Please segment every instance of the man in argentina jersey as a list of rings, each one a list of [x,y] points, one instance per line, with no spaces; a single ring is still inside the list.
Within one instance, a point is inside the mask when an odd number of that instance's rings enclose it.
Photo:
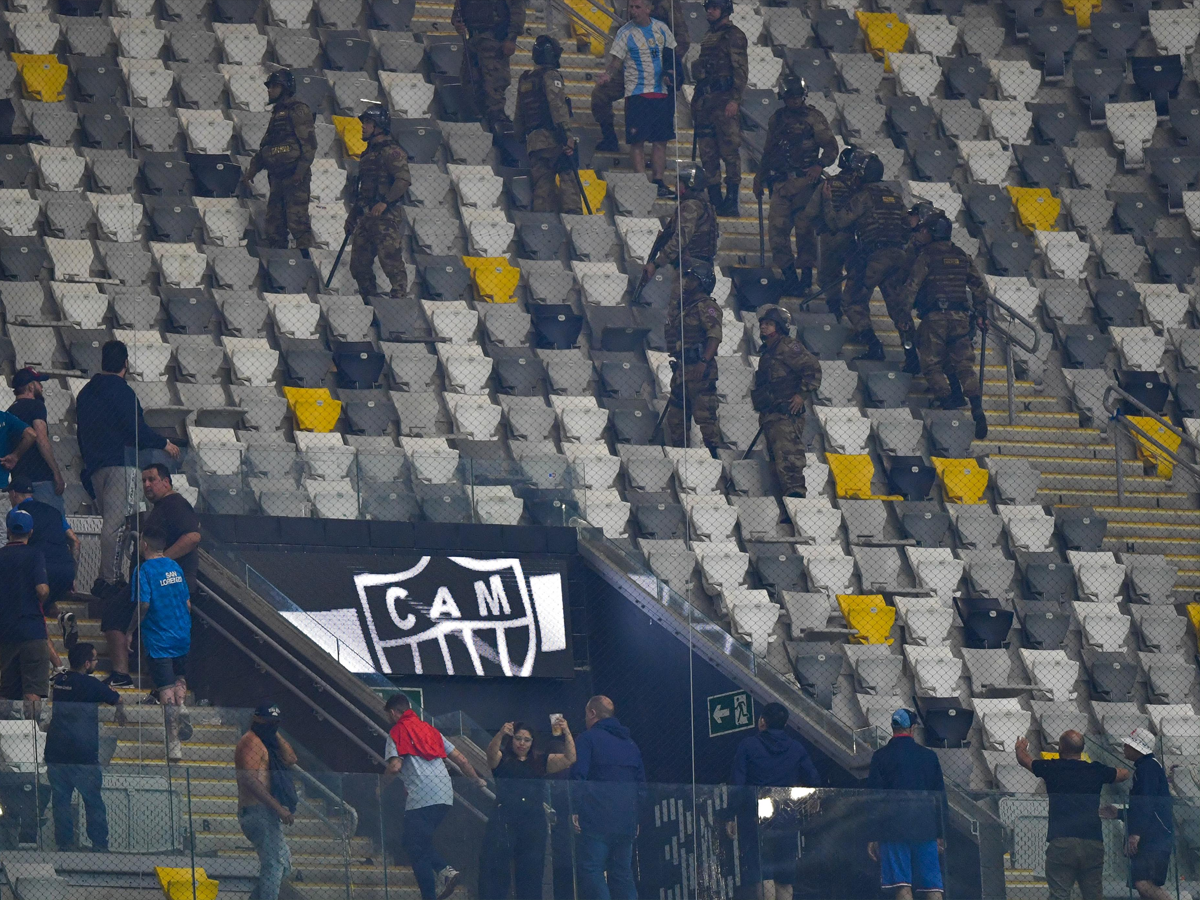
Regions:
[[[673,85],[675,37],[667,24],[650,16],[651,0],[629,0],[630,20],[619,29],[614,38],[606,71],[597,78],[598,83],[603,84],[624,70],[626,139],[631,151],[631,161],[635,171],[644,172],[646,168],[644,142],[653,144],[651,160],[652,179],[657,186],[659,197],[674,198],[675,193],[663,183],[667,142],[675,139]]]

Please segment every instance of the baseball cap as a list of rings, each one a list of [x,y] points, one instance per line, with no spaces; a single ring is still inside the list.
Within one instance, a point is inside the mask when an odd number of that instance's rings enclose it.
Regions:
[[[7,490],[22,493],[32,494],[33,490],[31,482],[25,477],[15,477],[10,480]]]
[[[1123,743],[1131,747],[1143,755],[1153,755],[1155,747],[1155,738],[1146,727],[1137,727],[1124,739]]]
[[[33,518],[29,513],[23,510],[13,509],[7,513],[6,520],[6,527],[8,532],[18,535],[26,535],[31,533],[33,529]]]
[[[255,717],[270,719],[281,719],[281,712],[278,706],[274,703],[265,703],[258,706],[254,711]]]
[[[913,723],[911,711],[901,708],[893,712],[891,719],[893,730],[907,730],[911,728]]]
[[[12,380],[12,389],[18,390],[35,381],[42,382],[49,380],[51,376],[40,373],[35,370],[31,367],[26,367],[16,372]]]

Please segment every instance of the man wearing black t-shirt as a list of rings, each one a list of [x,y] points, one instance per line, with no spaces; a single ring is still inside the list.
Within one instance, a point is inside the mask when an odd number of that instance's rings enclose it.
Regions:
[[[32,494],[37,501],[56,507],[61,514],[65,512],[63,496],[65,489],[65,481],[59,469],[47,430],[47,411],[43,396],[42,382],[49,380],[50,376],[39,373],[32,368],[26,367],[17,372],[11,379],[16,401],[7,410],[33,429],[35,436],[35,445],[21,455],[12,472],[12,479],[29,483],[32,487]]]
[[[1016,758],[1018,763],[1044,781],[1049,799],[1049,817],[1045,868],[1050,900],[1069,900],[1074,883],[1078,881],[1083,900],[1103,900],[1104,847],[1099,804],[1101,790],[1105,785],[1126,781],[1130,775],[1129,770],[1081,760],[1085,740],[1079,732],[1071,730],[1060,735],[1058,759],[1034,759],[1030,753],[1028,740],[1022,737],[1016,741]]]
[[[71,803],[74,792],[78,791],[86,811],[87,835],[94,851],[108,850],[108,829],[106,809],[101,792],[102,772],[99,766],[98,743],[99,728],[98,704],[105,703],[115,706],[115,718],[118,725],[124,725],[126,720],[120,695],[110,687],[92,676],[98,662],[95,647],[89,643],[77,643],[69,653],[70,670],[55,676],[52,682],[53,715],[48,728],[44,754],[51,791],[56,845],[60,851],[70,848],[75,838]]]
[[[45,561],[42,552],[28,543],[35,522],[28,512],[12,508],[6,516],[7,543],[0,551],[0,698],[7,701],[23,700],[26,720],[36,720],[41,698],[48,696],[51,655],[43,608],[49,596]]]

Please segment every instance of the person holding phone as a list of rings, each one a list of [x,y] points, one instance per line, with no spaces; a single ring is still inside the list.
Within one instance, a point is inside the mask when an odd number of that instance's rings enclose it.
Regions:
[[[496,806],[488,821],[480,863],[479,900],[507,900],[510,896],[510,882],[515,882],[515,900],[537,900],[541,898],[547,830],[546,808],[547,788],[544,776],[567,770],[576,760],[575,743],[564,717],[551,716],[552,729],[560,730],[565,750],[561,753],[543,754],[537,751],[533,728],[522,722],[506,722],[488,745],[487,756],[496,784]]]

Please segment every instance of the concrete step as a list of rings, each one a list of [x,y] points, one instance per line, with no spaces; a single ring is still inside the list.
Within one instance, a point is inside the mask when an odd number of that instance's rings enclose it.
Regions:
[[[392,900],[392,898],[403,898],[403,900],[417,900],[420,895],[415,885],[408,887],[393,887],[390,882],[386,890],[382,885],[352,885],[348,895],[344,881],[319,884],[305,882],[291,884],[298,896],[312,900],[344,900],[348,896],[353,900]]]
[[[998,436],[999,429],[1006,426],[998,423],[990,429],[988,438],[981,441],[974,441],[971,448],[971,455],[978,456],[998,455],[1036,459],[1066,459],[1071,462],[1060,463],[1065,465],[1089,458],[1108,460],[1108,466],[1113,467],[1114,450],[1111,444],[1096,443],[1089,446],[1072,443],[1033,439],[1020,440],[1005,436],[1002,440]]]
[[[1186,493],[1157,490],[1149,492],[1136,492],[1126,489],[1124,496],[1125,505],[1146,508],[1162,507],[1167,508],[1188,509],[1196,507],[1196,495]],[[1060,490],[1052,492],[1039,491],[1039,502],[1047,504],[1078,506],[1076,505],[1093,506],[1114,503],[1117,497],[1115,487],[1111,490],[1098,490],[1074,491]]]
[[[325,834],[315,835],[297,834],[289,830],[287,837],[289,848],[294,856],[302,856],[308,854],[327,857],[332,854],[341,859],[344,851],[341,846],[327,830]],[[253,854],[252,846],[238,829],[236,834],[227,834],[196,831],[196,854],[203,853],[207,854],[218,853],[223,856],[230,850],[248,851]],[[354,838],[350,843],[351,858],[366,858],[372,855],[373,851],[370,841],[364,838]]]
[[[197,723],[193,719],[193,736],[187,744],[199,746],[224,746],[232,750],[241,734],[233,726]],[[125,743],[135,743],[145,740],[147,735],[153,735],[155,724],[160,735],[163,725],[162,711],[158,710],[158,716],[153,718],[142,727],[132,722],[124,726],[119,726],[112,722],[104,723],[102,734],[111,737],[118,738],[118,747]]]

